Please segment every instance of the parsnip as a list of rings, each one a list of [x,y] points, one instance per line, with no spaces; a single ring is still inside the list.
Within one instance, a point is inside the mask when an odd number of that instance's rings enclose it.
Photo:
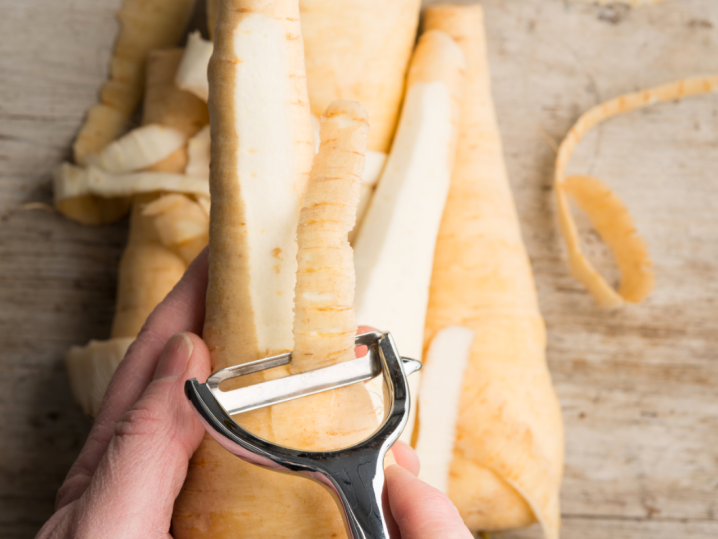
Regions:
[[[100,102],[91,108],[73,146],[75,159],[78,164],[85,164],[85,157],[89,154],[98,152],[119,135],[124,125],[141,100],[147,56],[151,50],[175,45],[182,33],[194,7],[194,0],[125,0],[117,14],[121,27],[116,43],[110,66],[110,76],[100,92]]]
[[[314,153],[304,72],[302,43],[297,2],[289,0],[268,3],[257,0],[222,0],[219,4],[213,55],[210,62],[211,160],[212,211],[210,222],[210,269],[204,337],[210,349],[213,370],[293,349],[293,297],[297,264],[296,229],[304,190]],[[211,536],[215,539],[251,537],[327,537],[326,530],[343,530],[338,511],[326,511],[334,505],[326,490],[306,480],[283,476],[240,461],[207,437],[191,461],[186,484],[175,505],[172,530],[177,539]],[[243,425],[264,438],[275,439],[271,410],[264,409],[236,416]],[[268,372],[248,376],[244,383],[252,383],[273,374]]]
[[[467,58],[467,87],[463,103],[456,165],[437,241],[424,339],[429,344],[439,330],[454,324],[471,328],[475,335],[460,399],[458,429],[448,487],[449,495],[471,530],[495,530],[524,526],[539,520],[548,539],[557,538],[560,518],[558,494],[563,464],[563,430],[560,409],[545,362],[545,327],[538,309],[535,288],[504,166],[501,142],[492,103],[481,6],[437,6],[426,9],[426,28],[445,31],[459,42]]]
[[[435,241],[448,191],[456,149],[461,97],[463,90],[465,62],[461,48],[444,32],[432,31],[422,35],[412,60],[407,81],[407,93],[392,150],[377,189],[355,241],[355,260],[357,276],[356,304],[357,320],[361,323],[392,332],[401,353],[410,358],[421,359],[425,318]],[[412,415],[402,437],[410,441],[416,407],[412,407]],[[410,378],[412,396],[418,395],[418,373]]]
[[[309,101],[314,114],[321,115],[330,103],[337,99],[347,99],[361,102],[368,111],[370,126],[368,149],[385,153],[389,151],[403,95],[404,81],[415,38],[420,8],[420,0],[394,0],[390,2],[383,0],[300,0],[301,22],[304,40]]]

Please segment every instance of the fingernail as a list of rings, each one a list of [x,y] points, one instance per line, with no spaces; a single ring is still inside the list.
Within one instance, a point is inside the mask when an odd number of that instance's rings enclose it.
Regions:
[[[179,333],[172,336],[166,343],[154,375],[154,380],[167,379],[174,379],[183,374],[187,367],[189,359],[192,354],[194,346],[188,335],[184,333]]]

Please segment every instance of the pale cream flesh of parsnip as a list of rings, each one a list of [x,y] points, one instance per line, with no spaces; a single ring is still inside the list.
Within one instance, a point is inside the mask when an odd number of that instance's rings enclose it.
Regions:
[[[456,439],[447,492],[471,530],[501,530],[541,522],[546,538],[557,539],[560,522],[559,492],[563,463],[563,429],[559,404],[552,386],[545,358],[545,327],[539,311],[535,287],[503,161],[501,140],[493,108],[481,6],[433,6],[426,10],[425,28],[445,31],[459,42],[467,59],[467,85],[463,102],[456,164],[436,246],[425,332],[426,343],[430,343],[439,330],[455,325],[471,328],[475,333],[460,400]]]
[[[207,68],[213,49],[213,45],[211,41],[205,41],[197,31],[189,35],[185,51],[177,73],[175,82],[180,89],[190,92],[206,102],[208,98],[209,86],[207,75]]]
[[[109,144],[99,154],[91,154],[87,156],[87,163],[98,168],[110,173],[119,174],[130,172],[146,168],[164,159],[185,145],[187,139],[184,133],[178,130],[155,124],[136,128],[117,140]]]
[[[449,326],[436,333],[427,350],[418,403],[418,421],[421,427],[415,448],[421,463],[420,478],[445,494],[448,492],[449,473],[456,436],[460,397],[464,374],[469,360],[475,332],[469,328],[458,326]]]
[[[449,36],[435,30],[424,34],[420,39],[409,69],[406,95],[396,136],[377,189],[355,241],[355,263],[357,275],[356,310],[358,322],[392,332],[402,355],[421,360],[424,326],[435,240],[448,191],[455,154],[465,65],[462,50]],[[401,437],[410,441],[416,407],[412,407],[410,422]],[[410,382],[412,395],[418,395],[418,375],[414,374]]]

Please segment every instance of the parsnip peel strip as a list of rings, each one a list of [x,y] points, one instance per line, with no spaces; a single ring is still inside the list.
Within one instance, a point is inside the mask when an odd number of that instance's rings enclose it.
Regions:
[[[82,408],[84,413],[93,416],[97,414],[106,389],[117,367],[123,358],[134,338],[116,338],[106,341],[91,340],[86,346],[72,346],[66,356],[66,362],[73,395],[76,401]]]
[[[87,155],[88,164],[114,174],[121,174],[144,169],[161,161],[183,146],[187,140],[185,134],[178,130],[156,124],[152,124],[137,128],[106,146],[99,154]]]
[[[456,436],[463,376],[470,358],[475,332],[469,328],[458,326],[446,326],[434,336],[428,349],[423,373],[419,398],[419,421],[421,428],[415,450],[421,461],[421,469],[419,478],[446,494],[448,490],[449,474]]]
[[[183,174],[156,172],[139,172],[117,175],[108,173],[92,166],[85,168],[77,167],[64,162],[55,170],[54,181],[55,204],[59,205],[63,201],[87,195],[95,195],[103,197],[116,197],[160,191],[171,192],[209,196],[209,186],[206,179],[189,177]]]
[[[209,61],[213,51],[213,45],[211,41],[207,41],[201,38],[199,32],[195,32],[189,35],[186,48],[177,72],[175,82],[178,87],[195,95],[205,102],[208,100],[209,86],[207,71]]]
[[[590,109],[579,118],[560,145],[555,167],[554,183],[561,230],[567,246],[570,266],[573,274],[589,291],[601,306],[617,306],[627,302],[637,303],[646,298],[653,288],[655,279],[647,247],[638,234],[628,210],[618,196],[597,179],[585,176],[574,176],[566,179],[566,168],[569,160],[580,140],[594,126],[612,117],[655,104],[691,96],[718,91],[718,75],[681,80],[615,98]],[[588,215],[593,225],[612,251],[621,273],[622,280],[618,291],[614,290],[593,266],[581,249],[577,228],[569,207],[568,196]]]

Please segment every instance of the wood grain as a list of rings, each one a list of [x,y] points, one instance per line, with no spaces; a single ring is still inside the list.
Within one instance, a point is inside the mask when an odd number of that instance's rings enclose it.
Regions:
[[[645,8],[568,4],[560,0],[485,0],[494,93],[509,171],[549,333],[548,356],[567,426],[567,463],[562,495],[565,539],[715,538],[718,534],[718,284],[718,96],[706,96],[660,106],[607,122],[581,144],[570,169],[602,178],[625,199],[649,245],[658,277],[656,290],[646,303],[615,311],[601,310],[569,275],[555,221],[551,184],[554,147],[582,111],[615,95],[683,77],[718,72],[718,4],[712,0],[677,0]],[[67,346],[109,336],[116,282],[116,265],[126,238],[126,224],[86,229],[50,212],[20,209],[27,202],[51,202],[50,172],[69,152],[71,141],[105,76],[116,26],[112,15],[120,0],[0,0],[0,242],[0,422],[0,536],[9,539],[32,537],[52,511],[55,492],[88,433],[89,423],[72,403],[62,358]],[[584,224],[583,241],[600,268],[615,276],[609,253]],[[509,539],[539,538],[537,528],[495,535]]]

